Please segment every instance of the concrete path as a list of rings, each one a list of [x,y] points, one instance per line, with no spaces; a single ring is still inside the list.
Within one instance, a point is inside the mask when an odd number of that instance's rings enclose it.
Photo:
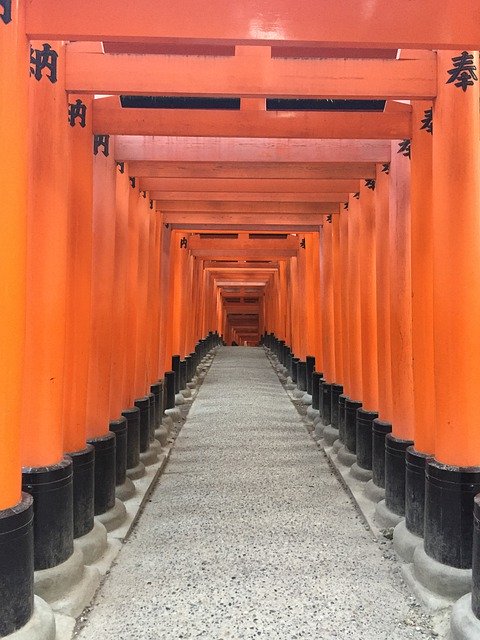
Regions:
[[[169,464],[136,528],[97,596],[97,601],[78,637],[82,640],[171,640],[200,638],[208,640],[276,639],[349,640],[394,640],[431,638],[426,617],[402,584],[390,552],[373,539],[328,464],[323,453],[314,444],[261,349],[235,348],[220,349],[176,442]]]

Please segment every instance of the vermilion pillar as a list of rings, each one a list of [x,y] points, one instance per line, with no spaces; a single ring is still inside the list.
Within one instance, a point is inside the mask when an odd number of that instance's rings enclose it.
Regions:
[[[351,472],[360,480],[367,481],[371,478],[372,460],[372,436],[373,422],[378,416],[377,410],[378,406],[377,316],[376,289],[376,261],[375,246],[376,242],[375,219],[375,182],[371,180],[364,180],[360,186],[359,247],[360,295],[361,323],[362,408],[357,409],[356,438],[356,448],[357,460],[352,467]]]
[[[69,178],[68,105],[65,90],[65,46],[59,42],[32,42],[31,59],[37,61],[34,67],[36,74],[31,76],[29,85],[29,195],[28,218],[26,338],[23,390],[22,435],[23,487],[34,495],[35,522],[35,569],[47,569],[62,563],[70,557],[73,551],[72,477],[72,460],[64,456],[63,406],[67,285],[68,191]],[[58,513],[55,521],[50,517],[53,509]],[[50,67],[41,66],[46,59]]]
[[[339,213],[332,216],[332,263],[333,285],[334,323],[334,346],[335,368],[335,376],[332,386],[332,405],[331,412],[332,416],[331,421],[333,427],[339,429],[340,425],[339,398],[343,392],[344,370],[344,330],[342,314],[342,301],[343,289],[346,285],[342,280],[342,258],[341,235],[340,227],[341,223],[341,217]]]
[[[27,241],[28,129],[28,44],[25,34],[25,2],[14,0],[11,6],[12,11],[7,22],[0,19],[0,39],[2,52],[0,60],[0,172],[5,185],[0,194],[0,277],[2,284],[0,291],[0,305],[2,312],[0,327],[0,342],[3,362],[0,386],[2,417],[0,421],[0,436],[2,443],[0,458],[0,517],[3,543],[0,552],[0,635],[5,636],[24,626],[31,616],[33,609],[33,509],[31,496],[21,493],[21,433],[22,382],[24,355],[26,298],[25,279]],[[15,101],[15,108],[12,108],[12,95]]]
[[[412,445],[414,415],[413,408],[412,333],[411,279],[410,160],[407,150],[403,151],[397,142],[392,142],[392,157],[390,167],[389,221],[390,243],[390,329],[391,351],[392,401],[392,433],[386,436],[385,471],[385,500],[377,504],[377,518],[387,527],[398,523],[404,514],[405,504],[405,453],[408,446]]]
[[[437,56],[437,96],[433,112],[433,294],[435,405],[435,459],[427,462],[426,481],[424,549],[417,549],[414,559],[428,565],[431,583],[437,585],[438,564],[450,566],[458,595],[470,589],[469,579],[458,580],[472,564],[473,498],[480,490],[480,435],[478,427],[478,390],[480,382],[480,333],[478,323],[480,315],[480,169],[479,52],[457,51],[438,51]]]
[[[350,317],[349,313],[348,270],[349,232],[348,209],[348,202],[340,206],[339,236],[340,248],[340,278],[342,283],[341,292],[341,319],[342,341],[342,385],[343,389],[338,399],[339,411],[338,425],[339,429],[339,443],[335,446],[339,447],[345,445],[345,405],[349,390],[350,371],[349,364],[349,327]]]
[[[320,267],[322,298],[322,337],[323,369],[323,381],[320,386],[319,412],[325,428],[323,434],[325,442],[330,445],[338,438],[338,429],[331,427],[331,391],[332,383],[335,379],[335,353],[334,342],[335,338],[334,325],[334,299],[332,222],[325,220],[321,232],[321,243],[320,254],[321,258]]]

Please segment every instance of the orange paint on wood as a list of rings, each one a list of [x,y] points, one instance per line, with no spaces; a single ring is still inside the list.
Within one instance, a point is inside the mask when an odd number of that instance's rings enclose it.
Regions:
[[[21,501],[21,430],[22,384],[25,341],[27,225],[28,148],[28,91],[29,85],[28,42],[25,36],[25,3],[20,0],[13,0],[12,5],[12,22],[2,28],[0,66],[0,96],[15,95],[15,110],[8,99],[0,99],[0,173],[7,188],[2,188],[0,196],[0,282],[0,305],[2,309],[2,320],[0,324],[0,341],[2,357],[2,371],[0,375],[0,402],[2,409],[0,424],[0,437],[2,444],[0,452],[0,510],[10,508]],[[36,427],[34,422],[28,425],[28,430]]]
[[[63,423],[63,406],[67,277],[68,187],[68,159],[67,98],[64,89],[64,46],[59,42],[50,42],[59,55],[57,68],[58,82],[53,84],[45,78],[38,82],[31,76],[29,83],[29,199],[28,214],[26,335],[22,417],[22,462],[24,467],[39,467],[54,464],[61,460],[64,452]],[[42,49],[42,43],[34,42],[32,47]]]
[[[336,377],[334,340],[335,342],[334,317],[334,293],[333,270],[333,254],[332,223],[325,222],[321,231],[321,260],[320,269],[322,296],[322,329],[323,377],[328,383],[332,383]]]
[[[348,334],[349,382],[348,395],[351,400],[362,401],[363,392],[362,379],[361,314],[360,293],[359,250],[359,230],[360,222],[359,218],[361,214],[359,201],[350,195],[347,217],[348,221],[348,311],[349,316],[348,327]]]
[[[332,217],[332,260],[333,294],[334,336],[335,379],[331,381],[341,385],[344,377],[343,366],[343,333],[342,310],[342,288],[347,284],[342,281],[342,258],[340,232],[341,218],[340,214]]]
[[[342,341],[342,363],[343,377],[342,382],[344,394],[350,396],[350,377],[349,354],[349,332],[350,328],[349,301],[348,267],[349,263],[349,222],[348,213],[341,204],[340,223],[340,237],[341,269],[340,274],[342,283],[341,294],[341,319]]]

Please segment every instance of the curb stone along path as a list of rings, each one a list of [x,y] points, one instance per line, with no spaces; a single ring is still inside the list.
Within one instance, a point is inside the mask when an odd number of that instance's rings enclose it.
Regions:
[[[252,638],[284,639],[316,639],[404,640],[434,637],[424,623],[428,622],[391,568],[395,565],[388,553],[386,559],[308,433],[261,349],[236,347],[220,349],[175,444],[169,463],[139,522],[100,591],[85,626],[77,637],[83,640],[175,640],[179,638],[205,638],[209,640]]]

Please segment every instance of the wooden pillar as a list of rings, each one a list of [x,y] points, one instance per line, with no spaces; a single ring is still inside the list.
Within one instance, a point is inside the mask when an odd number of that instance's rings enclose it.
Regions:
[[[332,259],[334,319],[333,323],[334,327],[334,346],[335,368],[335,379],[332,381],[341,386],[344,379],[344,345],[342,309],[342,301],[343,287],[347,284],[343,282],[342,273],[342,253],[340,228],[341,222],[341,214],[334,214],[332,217]]]
[[[347,215],[348,223],[348,311],[349,318],[348,325],[348,351],[349,369],[347,394],[350,401],[360,402],[362,398],[361,325],[360,290],[359,255],[359,228],[360,206],[358,199],[350,194],[349,201],[349,206]]]
[[[148,317],[149,313],[148,304],[149,266],[150,225],[148,204],[149,200],[140,192],[136,205],[138,237],[137,280],[135,296],[136,300],[137,314],[135,347],[135,379],[134,384],[135,398],[145,397],[150,391],[147,376],[147,350],[148,328]]]
[[[335,360],[334,337],[334,300],[333,279],[332,222],[325,222],[321,232],[321,245],[320,250],[321,260],[320,273],[321,271],[322,307],[322,334],[323,376],[326,383],[330,386],[335,379]]]

